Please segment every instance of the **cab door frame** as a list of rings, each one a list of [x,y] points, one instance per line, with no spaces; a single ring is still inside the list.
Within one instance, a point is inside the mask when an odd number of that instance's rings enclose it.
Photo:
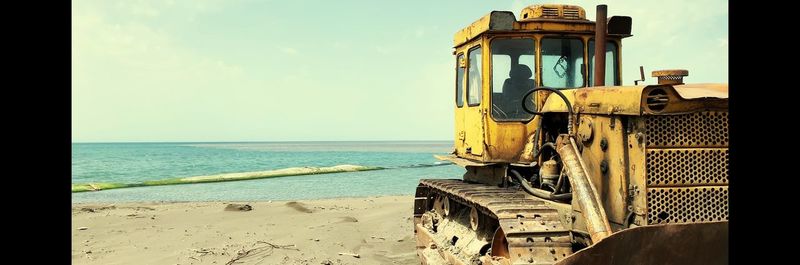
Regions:
[[[484,152],[485,128],[486,102],[487,98],[485,86],[487,81],[484,74],[487,70],[488,66],[486,60],[487,55],[484,43],[485,38],[481,38],[467,46],[466,59],[465,90],[466,104],[464,108],[465,152],[465,156],[480,160]],[[480,97],[477,104],[470,104],[471,71],[470,71],[475,63],[471,60],[471,56],[476,51],[480,51],[480,57],[476,60],[480,61],[477,74],[480,78],[480,82],[473,83],[479,85],[477,92]]]
[[[456,71],[454,86],[455,102],[454,100],[455,110],[455,130],[454,134],[456,154],[462,155],[466,153],[466,148],[465,139],[466,135],[465,126],[465,122],[466,88],[465,90],[467,68],[466,57],[466,52],[463,50],[458,50],[454,52],[456,61],[455,69]],[[462,71],[460,81],[458,76],[459,71]],[[461,92],[459,95],[459,88]],[[459,106],[459,99],[461,104]]]

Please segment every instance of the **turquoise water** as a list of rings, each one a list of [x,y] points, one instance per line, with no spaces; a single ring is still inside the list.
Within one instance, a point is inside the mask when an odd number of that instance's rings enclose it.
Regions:
[[[258,171],[304,166],[323,167],[347,164],[386,167],[391,169],[375,171],[353,172],[214,183],[126,188],[72,194],[72,202],[172,201],[230,201],[285,200],[392,195],[412,195],[419,179],[424,178],[460,178],[465,169],[454,165],[442,165],[434,158],[433,154],[446,154],[452,151],[452,141],[426,141],[422,142],[267,142],[245,143],[73,143],[72,148],[72,183],[103,182],[135,183],[150,180],[227,173]]]

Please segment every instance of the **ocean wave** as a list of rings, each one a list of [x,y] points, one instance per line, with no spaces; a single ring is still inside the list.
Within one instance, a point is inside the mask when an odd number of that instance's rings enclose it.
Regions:
[[[72,185],[72,192],[82,192],[148,186],[173,185],[203,183],[236,181],[269,178],[296,176],[319,174],[327,174],[347,172],[382,170],[409,168],[419,168],[451,165],[454,163],[441,161],[430,164],[418,164],[394,167],[376,167],[356,165],[340,165],[328,167],[295,167],[273,170],[249,172],[239,172],[196,176],[147,181],[136,183],[105,183],[101,182],[93,183],[78,183]]]
[[[383,167],[374,167],[355,165],[338,165],[330,167],[295,167],[275,170],[229,173],[188,177],[149,181],[145,181],[140,183],[81,183],[72,185],[72,192],[81,192],[146,186],[173,185],[217,182],[234,181],[269,178],[294,176],[318,174],[326,174],[346,172],[352,172],[378,170],[388,169]]]

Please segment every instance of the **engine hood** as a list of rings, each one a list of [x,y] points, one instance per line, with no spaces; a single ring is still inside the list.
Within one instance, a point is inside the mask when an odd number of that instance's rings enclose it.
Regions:
[[[726,84],[702,83],[704,84],[691,84],[677,85],[673,87],[680,96],[685,99],[706,98],[721,98],[728,99],[728,85]]]
[[[727,110],[728,98],[728,84],[686,84],[682,85],[617,86],[581,88],[562,90],[577,113],[632,115],[655,114],[675,114],[709,110]],[[551,96],[549,91],[539,95],[548,95],[540,112],[567,112],[566,105],[561,98],[555,95]],[[666,106],[660,106],[652,100],[666,102]]]

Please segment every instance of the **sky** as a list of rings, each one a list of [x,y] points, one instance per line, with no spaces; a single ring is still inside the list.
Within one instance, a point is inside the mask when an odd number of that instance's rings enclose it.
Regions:
[[[551,1],[408,0],[404,1],[344,0],[337,1],[201,0],[148,1],[126,0],[72,0],[72,142],[142,142],[433,140],[453,140],[453,34],[493,10],[513,11],[518,19],[521,9],[531,4],[556,3]],[[557,3],[581,5],[587,12],[587,18],[594,20],[596,4],[607,3],[609,16],[624,15],[633,17],[632,37],[622,40],[623,85],[631,85],[639,76],[638,66],[644,66],[648,85],[655,82],[649,73],[658,69],[689,69],[688,83],[728,83],[728,1],[712,0],[706,1],[608,0],[603,2],[562,0]]]

